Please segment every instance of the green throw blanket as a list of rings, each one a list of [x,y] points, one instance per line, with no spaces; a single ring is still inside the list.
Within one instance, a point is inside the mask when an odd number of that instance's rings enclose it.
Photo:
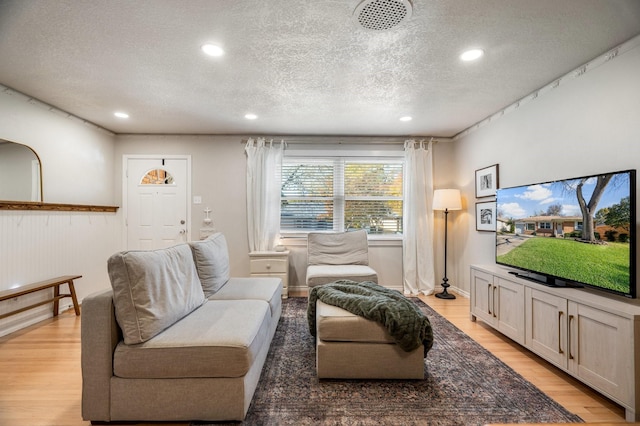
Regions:
[[[433,335],[431,325],[429,320],[414,303],[397,291],[385,288],[372,282],[364,282],[360,283],[346,280],[342,280],[311,288],[308,301],[307,317],[311,334],[316,336],[316,303],[318,299],[325,303],[342,308],[354,314],[382,324],[400,347],[407,352],[414,350],[423,345],[425,356],[433,344]]]

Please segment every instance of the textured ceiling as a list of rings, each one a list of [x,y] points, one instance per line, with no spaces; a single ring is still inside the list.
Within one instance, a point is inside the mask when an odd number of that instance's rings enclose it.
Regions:
[[[386,31],[365,30],[351,17],[360,0],[26,0],[0,0],[0,83],[117,133],[153,133],[307,135],[417,135],[452,136],[526,95],[640,33],[640,0],[412,0],[413,14],[401,24]],[[468,47],[482,47],[487,55],[475,63],[461,63],[457,56]],[[222,45],[227,54],[215,59],[202,54],[199,47],[208,41]],[[112,116],[115,110],[126,110],[131,116],[126,122]],[[260,117],[250,122],[243,117],[249,111]],[[397,120],[407,114],[414,118],[409,123]]]

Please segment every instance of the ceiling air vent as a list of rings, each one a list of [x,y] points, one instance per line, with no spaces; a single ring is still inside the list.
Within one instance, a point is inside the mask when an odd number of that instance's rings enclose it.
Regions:
[[[412,12],[412,6],[410,0],[363,0],[356,8],[353,15],[359,24],[366,29],[378,31],[386,30],[396,26],[411,16]]]

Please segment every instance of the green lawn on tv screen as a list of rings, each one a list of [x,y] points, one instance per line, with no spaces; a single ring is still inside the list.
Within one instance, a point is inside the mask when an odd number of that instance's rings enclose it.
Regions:
[[[564,278],[573,281],[591,284],[628,294],[630,278],[629,271],[630,247],[628,243],[587,244],[568,239],[541,237],[533,237],[507,253],[498,257],[499,262]]]

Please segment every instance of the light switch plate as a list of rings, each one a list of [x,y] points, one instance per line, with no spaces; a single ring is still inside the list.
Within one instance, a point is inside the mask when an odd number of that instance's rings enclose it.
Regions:
[[[193,196],[193,204],[201,204],[202,202],[202,197],[200,196]]]

